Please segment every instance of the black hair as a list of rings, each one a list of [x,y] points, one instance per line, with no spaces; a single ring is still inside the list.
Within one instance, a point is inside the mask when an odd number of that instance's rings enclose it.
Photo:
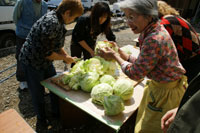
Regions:
[[[101,33],[108,34],[110,25],[111,16],[111,12],[108,4],[104,2],[100,2],[96,3],[92,9],[91,14],[91,30],[92,34],[95,34],[95,32],[99,32]],[[107,17],[106,21],[102,24],[100,26],[99,19],[101,17],[105,15],[107,15]]]

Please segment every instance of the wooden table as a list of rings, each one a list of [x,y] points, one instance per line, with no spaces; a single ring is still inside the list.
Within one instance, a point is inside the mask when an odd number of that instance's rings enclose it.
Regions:
[[[146,81],[147,80],[145,80],[139,84],[134,88],[134,93],[131,99],[127,101],[125,101],[125,110],[121,114],[114,116],[108,116],[104,114],[104,111],[103,106],[99,106],[93,103],[92,102],[90,95],[90,93],[83,92],[82,90],[75,91],[73,90],[67,91],[62,88],[59,87],[51,82],[51,78],[41,82],[42,85],[47,88],[61,98],[75,107],[85,112],[91,116],[95,118],[108,126],[118,132],[121,126],[126,122],[129,117],[131,117],[137,109],[141,101],[143,94],[143,88]],[[136,55],[137,56],[139,54],[139,50],[135,49],[133,51]],[[135,85],[138,82],[133,81]],[[71,117],[69,113],[68,115]],[[70,112],[71,111],[67,112],[70,113]]]
[[[90,95],[90,93],[87,93],[80,90],[76,91],[73,90],[67,91],[62,88],[59,87],[51,82],[50,79],[48,79],[46,80],[41,82],[41,84],[47,88],[61,98],[83,111],[87,113],[98,120],[112,128],[117,131],[118,131],[123,124],[137,109],[141,101],[143,94],[143,92],[144,82],[141,83],[134,88],[134,93],[131,99],[125,102],[125,110],[120,114],[119,115],[110,117],[111,116],[107,116],[104,114],[104,110],[102,106],[99,106],[93,103],[92,103]]]
[[[17,111],[13,109],[8,109],[10,110],[5,111],[0,114],[0,133],[36,133],[26,122],[18,113]]]

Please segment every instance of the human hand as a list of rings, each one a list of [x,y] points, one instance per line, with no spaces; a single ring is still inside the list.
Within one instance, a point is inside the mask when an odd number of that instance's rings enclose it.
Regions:
[[[161,129],[162,129],[164,133],[166,133],[168,128],[169,128],[170,125],[173,121],[176,115],[178,108],[174,108],[176,109],[169,110],[161,119]]]
[[[94,51],[91,51],[90,53],[93,58],[95,55]]]
[[[109,42],[112,46],[111,47],[112,49],[116,48],[114,49],[117,49],[118,51],[119,47],[116,42],[112,41],[103,41],[105,42]],[[114,47],[114,48],[113,48],[113,47]]]
[[[78,57],[65,56],[64,60],[63,61],[67,64],[71,64],[75,62],[75,59]]]
[[[106,47],[104,51],[104,49],[98,49],[97,54],[98,52],[98,55],[107,60],[110,60],[115,59],[115,53],[116,55],[115,51],[108,47]]]

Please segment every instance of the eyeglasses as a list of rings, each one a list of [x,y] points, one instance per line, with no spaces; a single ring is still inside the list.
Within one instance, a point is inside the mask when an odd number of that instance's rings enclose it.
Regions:
[[[132,16],[134,15],[128,15],[130,16],[126,16],[125,18],[127,22],[132,22],[136,21],[136,20],[138,17],[138,15]]]

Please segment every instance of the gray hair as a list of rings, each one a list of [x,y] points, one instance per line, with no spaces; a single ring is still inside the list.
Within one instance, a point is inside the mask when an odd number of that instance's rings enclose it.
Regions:
[[[154,20],[157,20],[158,19],[158,15],[157,0],[126,0],[122,1],[118,3],[121,9],[122,10],[126,9],[130,9],[137,13],[144,15],[148,15],[153,17]]]

